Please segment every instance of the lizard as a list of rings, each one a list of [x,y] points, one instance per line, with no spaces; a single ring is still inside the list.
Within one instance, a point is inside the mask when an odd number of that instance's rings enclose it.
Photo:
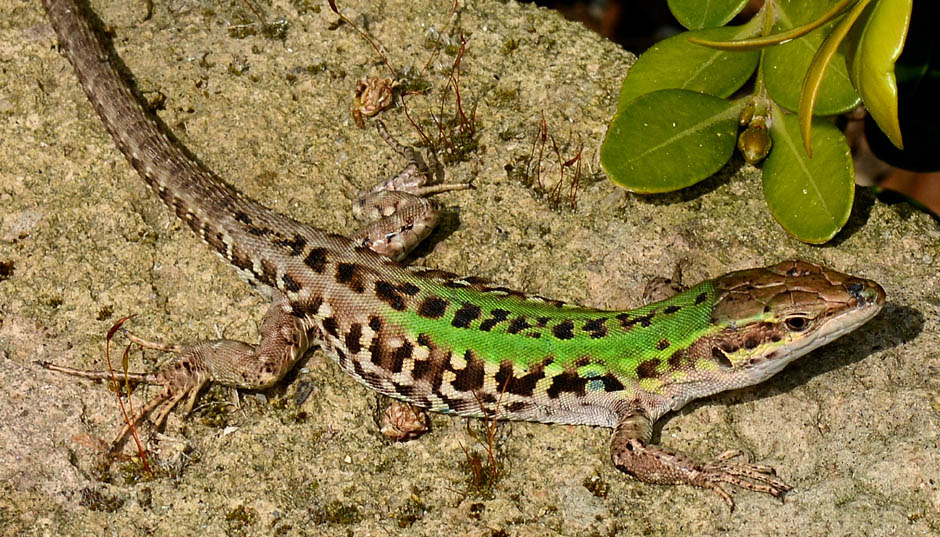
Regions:
[[[404,172],[375,186],[354,208],[381,218],[350,238],[295,221],[247,198],[196,160],[144,106],[118,68],[114,51],[96,28],[90,8],[78,0],[43,0],[47,15],[83,89],[115,143],[156,196],[270,302],[257,345],[229,339],[199,341],[185,345],[152,345],[179,355],[155,373],[129,373],[129,380],[161,385],[163,389],[141,409],[158,426],[180,401],[188,414],[200,390],[210,382],[256,391],[276,384],[311,347],[319,347],[353,378],[378,392],[432,411],[462,416],[610,427],[609,455],[615,468],[643,482],[665,485],[689,485],[714,490],[732,510],[735,503],[723,483],[781,498],[792,488],[770,466],[732,461],[741,451],[727,451],[707,463],[653,442],[653,426],[660,418],[695,399],[763,382],[799,357],[863,325],[883,308],[886,293],[878,283],[805,261],[789,260],[765,267],[729,272],[633,310],[609,311],[574,305],[435,269],[405,266],[398,261],[433,228],[439,213],[427,195],[468,185],[424,185],[431,170],[412,149],[393,142],[379,123],[380,134],[410,160]],[[40,362],[43,367],[89,378],[103,378],[108,372],[91,372]],[[129,431],[125,424],[111,445],[114,450]]]

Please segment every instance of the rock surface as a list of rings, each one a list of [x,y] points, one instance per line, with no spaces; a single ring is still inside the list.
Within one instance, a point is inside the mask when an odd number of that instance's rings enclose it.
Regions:
[[[608,430],[520,423],[500,424],[495,438],[504,474],[488,492],[469,486],[465,451],[484,453],[461,419],[433,416],[432,432],[412,442],[390,445],[376,432],[376,396],[341,373],[321,352],[314,352],[282,385],[263,394],[244,394],[237,409],[227,389],[211,388],[187,421],[174,413],[157,445],[158,475],[151,480],[129,461],[104,466],[90,439],[109,436],[120,420],[115,397],[104,385],[62,377],[33,365],[39,359],[82,368],[103,368],[105,333],[118,318],[137,313],[130,327],[144,337],[178,342],[222,335],[254,342],[265,304],[150,195],[105,132],[62,55],[38,2],[0,1],[0,421],[0,535],[565,535],[936,535],[940,530],[940,236],[937,222],[906,204],[887,205],[860,189],[851,222],[832,244],[821,248],[800,244],[777,227],[762,201],[758,171],[737,163],[697,187],[672,195],[637,198],[604,180],[595,157],[633,56],[554,13],[509,1],[460,2],[453,17],[449,2],[343,2],[343,14],[376,38],[395,69],[414,68],[429,86],[428,96],[408,96],[408,111],[431,138],[462,34],[466,39],[459,80],[463,111],[474,120],[479,146],[447,169],[449,180],[473,181],[476,190],[440,196],[450,209],[445,223],[413,262],[488,278],[524,290],[599,307],[619,308],[638,304],[644,280],[689,257],[688,281],[798,256],[877,280],[888,290],[889,303],[883,314],[856,333],[811,354],[765,384],[692,404],[662,426],[661,442],[705,460],[732,446],[747,449],[796,487],[782,505],[768,496],[737,491],[735,513],[707,490],[641,484],[617,472],[607,461]],[[370,129],[358,130],[349,112],[358,78],[389,75],[373,49],[319,1],[280,1],[262,8],[267,21],[286,21],[284,38],[264,34],[244,2],[177,1],[148,3],[94,1],[95,12],[113,29],[116,47],[147,98],[165,97],[161,118],[190,150],[228,181],[270,207],[320,227],[347,233],[356,228],[347,211],[355,192],[400,169],[401,160]],[[567,182],[553,195],[561,166],[583,147],[576,208],[568,207]],[[414,144],[420,137],[399,106],[380,116],[399,139]],[[545,144],[538,188],[533,144],[543,119],[559,150]],[[134,351],[131,369],[153,369],[162,355]],[[443,105],[446,120],[457,114],[452,85]],[[312,391],[299,409],[294,398]]]

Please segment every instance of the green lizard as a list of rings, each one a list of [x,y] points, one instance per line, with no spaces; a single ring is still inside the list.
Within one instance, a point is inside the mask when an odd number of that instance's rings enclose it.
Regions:
[[[184,346],[157,346],[181,355],[155,374],[131,374],[131,380],[163,385],[163,391],[143,408],[142,415],[153,412],[157,426],[182,398],[188,413],[200,389],[210,382],[250,389],[265,389],[280,380],[310,347],[319,346],[355,379],[384,394],[435,411],[459,415],[611,427],[610,458],[617,468],[645,482],[665,484],[687,484],[709,488],[734,505],[722,482],[781,497],[789,488],[770,467],[729,461],[736,452],[727,452],[712,463],[700,464],[678,452],[651,444],[654,422],[696,398],[762,382],[800,356],[862,325],[880,311],[886,296],[879,284],[802,261],[787,261],[768,267],[734,272],[701,283],[676,295],[631,311],[600,311],[524,294],[474,278],[434,270],[405,267],[394,261],[430,232],[437,218],[436,209],[423,195],[456,188],[461,185],[423,186],[430,171],[412,149],[392,144],[410,160],[406,170],[372,190],[356,208],[384,218],[350,239],[291,220],[245,197],[194,160],[146,111],[108,58],[112,54],[92,28],[84,8],[71,0],[45,0],[49,17],[85,91],[119,148],[156,194],[207,243],[272,301],[257,346],[233,340],[204,341]],[[103,378],[107,372],[86,372],[44,363],[45,367],[90,378]],[[127,425],[115,437],[116,447],[128,431]]]

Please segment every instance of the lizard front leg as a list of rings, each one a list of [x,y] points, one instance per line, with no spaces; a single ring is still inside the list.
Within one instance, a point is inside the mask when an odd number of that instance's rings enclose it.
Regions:
[[[726,451],[709,463],[698,463],[679,451],[651,444],[653,428],[653,421],[644,409],[637,407],[624,413],[612,434],[610,444],[611,462],[620,470],[641,481],[664,485],[686,484],[709,489],[718,494],[733,511],[735,503],[729,493],[720,484],[728,483],[745,489],[781,497],[792,488],[776,476],[775,470],[771,466],[728,462],[733,458],[744,454],[738,450]]]
[[[661,301],[680,293],[688,289],[682,282],[682,276],[683,270],[688,264],[688,260],[683,258],[676,262],[673,269],[673,274],[669,278],[658,276],[651,278],[647,281],[642,294],[644,304]]]

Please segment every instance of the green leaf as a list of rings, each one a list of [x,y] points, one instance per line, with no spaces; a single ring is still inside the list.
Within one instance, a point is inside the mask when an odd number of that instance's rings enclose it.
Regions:
[[[818,93],[824,76],[845,37],[857,19],[871,0],[860,0],[838,21],[830,33],[826,36],[811,60],[802,84],[798,112],[805,149],[808,155],[812,157],[811,134],[812,118]]]
[[[612,121],[600,151],[601,166],[612,181],[634,192],[653,193],[673,191],[695,184],[719,170],[731,157],[736,143],[737,119],[744,101],[733,102],[692,91],[672,89],[659,91],[638,97],[616,115]]]
[[[847,57],[850,76],[869,112],[895,146],[904,148],[898,118],[898,104],[894,65],[903,48],[909,24],[913,0],[878,0],[870,5],[860,17],[848,38]]]
[[[694,36],[717,40],[738,39],[757,35],[760,26],[753,21],[743,26],[716,28],[682,33],[660,42],[641,55],[628,73],[621,88],[618,110],[622,109],[638,96],[664,89],[684,89],[698,91],[721,97],[729,96],[746,82],[755,70],[759,57],[759,51],[732,52],[716,50],[690,43],[687,38]]]
[[[675,17],[685,28],[692,30],[724,26],[747,5],[747,0],[711,0],[707,3],[700,0],[668,0],[669,9]]]
[[[767,49],[762,66],[765,84],[769,93],[775,101],[792,111],[798,110],[802,81],[813,58],[826,36],[833,29],[831,24],[816,30],[801,38]],[[842,52],[836,52],[823,77],[821,86],[818,92],[813,113],[817,115],[833,115],[843,113],[856,107],[861,100],[851,83]]]
[[[814,20],[794,27],[792,23],[793,18],[778,15],[778,22],[776,26],[778,32],[767,35],[741,40],[722,42],[697,39],[689,39],[695,43],[723,50],[748,50],[759,49],[778,45],[791,40],[799,38],[828,23],[841,14],[845,7],[858,0],[840,0],[837,4],[833,5],[831,9]],[[792,4],[783,4],[784,9]],[[780,32],[779,28],[790,28]],[[818,2],[817,7],[826,4]]]
[[[871,116],[865,117],[865,136],[875,156],[894,166],[909,170],[927,172],[940,170],[940,154],[937,150],[937,142],[940,138],[940,103],[937,98],[940,93],[940,55],[933,52],[940,50],[940,36],[935,27],[935,21],[940,20],[940,3],[918,2],[913,4],[910,24],[902,53],[895,64],[895,72],[898,88],[899,122],[904,142],[903,151],[894,146],[876,124]]]
[[[840,11],[845,9],[848,6],[841,0],[776,0],[776,18],[781,27],[786,28],[793,28],[807,24],[822,17],[836,9]]]
[[[843,134],[827,120],[815,119],[812,124],[812,144],[813,158],[808,157],[802,147],[799,123],[796,116],[784,113],[781,108],[774,106],[771,127],[774,146],[763,166],[763,180],[764,196],[773,215],[783,228],[802,241],[819,245],[832,238],[846,223],[851,211],[854,195],[854,175],[851,154]]]

